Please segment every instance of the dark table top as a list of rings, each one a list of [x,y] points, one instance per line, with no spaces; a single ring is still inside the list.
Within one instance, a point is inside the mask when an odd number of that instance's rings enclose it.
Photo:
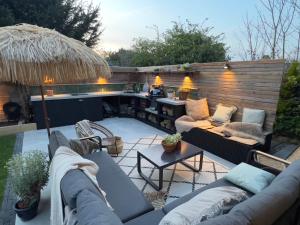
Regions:
[[[203,153],[203,149],[200,148],[186,142],[182,141],[181,142],[181,149],[175,150],[174,152],[168,153],[165,152],[161,144],[154,145],[147,149],[139,150],[138,151],[142,156],[152,162],[155,166],[160,167],[166,167],[185,160],[201,153]]]

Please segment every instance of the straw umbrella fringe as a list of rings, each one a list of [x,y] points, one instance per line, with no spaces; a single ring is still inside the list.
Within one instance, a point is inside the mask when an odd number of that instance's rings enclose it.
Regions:
[[[65,36],[53,30],[32,25],[26,24],[15,25],[17,26],[0,27],[0,78],[2,81],[17,82],[28,85],[32,84],[37,85],[41,84],[44,80],[46,76],[51,76],[57,83],[68,82],[74,82],[80,80],[87,80],[96,79],[101,75],[105,77],[110,77],[110,70],[107,62],[94,51],[82,43],[74,39]]]
[[[111,77],[110,67],[105,60],[98,54],[90,48],[86,46],[81,42],[63,35],[56,31],[28,24],[20,24],[14,26],[0,27],[0,81],[6,82],[19,83],[25,85],[40,85],[43,102],[43,106],[44,110],[46,127],[49,128],[47,112],[43,94],[44,95],[42,86],[46,78],[51,78],[57,83],[71,83],[84,81],[95,80],[100,77]]]

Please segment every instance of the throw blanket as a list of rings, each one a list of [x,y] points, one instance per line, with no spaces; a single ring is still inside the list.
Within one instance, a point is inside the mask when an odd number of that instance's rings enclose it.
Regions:
[[[61,196],[60,183],[64,175],[69,171],[75,169],[81,169],[99,189],[100,193],[101,191],[104,196],[107,195],[99,188],[98,183],[96,177],[98,170],[98,166],[92,161],[83,158],[78,154],[71,149],[64,146],[60,146],[57,150],[52,160],[50,167],[51,206],[50,225],[63,225],[63,209],[62,205]]]
[[[209,129],[215,127],[207,120],[194,120],[192,117],[185,115],[176,120],[175,123],[176,130],[178,133],[187,132],[191,130],[192,128],[197,127],[203,129]]]
[[[253,139],[257,141],[262,144],[266,143],[265,142],[265,136],[262,129],[259,124],[249,123],[237,122],[233,122],[231,123],[225,124],[222,132],[223,133],[226,135],[239,137],[244,138],[248,138]]]

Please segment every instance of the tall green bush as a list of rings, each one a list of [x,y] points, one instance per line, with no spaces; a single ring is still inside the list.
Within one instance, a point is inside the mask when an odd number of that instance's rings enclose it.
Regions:
[[[280,97],[277,110],[277,116],[275,126],[275,131],[280,134],[286,136],[300,138],[300,66],[299,62],[293,62],[290,66],[284,78],[280,93]]]

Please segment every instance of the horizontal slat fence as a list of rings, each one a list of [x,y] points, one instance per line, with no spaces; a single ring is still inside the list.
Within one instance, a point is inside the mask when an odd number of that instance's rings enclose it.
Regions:
[[[234,105],[238,107],[238,111],[233,118],[234,121],[241,121],[243,109],[245,107],[265,110],[267,114],[265,125],[265,130],[272,130],[276,115],[277,106],[282,79],[286,66],[284,60],[267,60],[263,61],[237,62],[230,62],[230,70],[224,69],[224,62],[208,63],[196,63],[192,64],[192,71],[194,71],[191,77],[194,86],[198,91],[198,97],[207,97],[209,104],[210,111],[212,115],[218,102],[227,105]],[[178,72],[178,65],[171,65],[169,66],[145,67],[140,67],[136,69],[131,68],[132,73],[123,73],[128,75],[131,74],[130,79],[131,82],[139,82],[144,83],[147,77],[150,84],[153,83],[155,78],[152,74],[155,69],[160,69],[160,76],[165,86],[170,86],[181,87],[185,74]],[[122,79],[122,69],[118,68],[117,72],[113,76],[112,80],[117,79]],[[138,71],[139,76],[136,75]]]

